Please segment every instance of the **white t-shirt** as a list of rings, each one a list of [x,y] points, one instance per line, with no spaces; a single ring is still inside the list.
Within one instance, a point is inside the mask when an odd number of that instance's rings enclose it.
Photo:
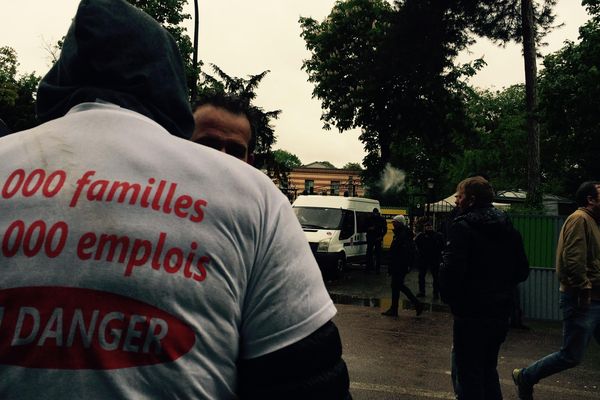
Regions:
[[[265,175],[233,157],[173,136],[155,122],[137,113],[111,105],[85,102],[71,110],[64,118],[0,139],[0,399],[94,398],[183,398],[235,399],[237,359],[262,356],[303,339],[333,317],[336,312],[304,236],[288,202]]]

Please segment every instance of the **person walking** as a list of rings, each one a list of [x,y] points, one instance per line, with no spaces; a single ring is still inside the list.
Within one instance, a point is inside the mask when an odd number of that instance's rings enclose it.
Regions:
[[[512,374],[519,398],[523,400],[533,399],[533,387],[542,379],[578,365],[582,360],[586,349],[593,336],[600,345],[600,230],[598,226],[600,222],[600,182],[590,182],[582,183],[576,193],[577,210],[570,215],[564,223],[558,240],[556,258],[556,270],[560,283],[560,305],[563,315],[563,342],[560,350],[537,361],[525,368],[515,369]]]
[[[405,217],[401,215],[397,215],[392,220],[394,236],[389,251],[389,263],[388,272],[391,277],[391,284],[392,294],[391,307],[381,314],[394,317],[398,316],[399,298],[400,292],[404,293],[412,303],[418,317],[423,312],[424,306],[404,283],[405,277],[414,261],[415,249],[414,251],[413,233],[406,225],[406,221]]]
[[[419,233],[415,238],[415,243],[417,250],[417,264],[419,272],[418,278],[419,290],[417,297],[426,297],[426,276],[428,271],[431,273],[433,289],[433,300],[439,300],[439,294],[438,274],[442,251],[444,246],[444,240],[442,234],[434,230],[431,220],[424,223],[424,231]]]
[[[528,277],[529,267],[521,236],[513,226],[506,214],[492,206],[493,190],[489,182],[480,176],[464,179],[458,184],[456,202],[461,211],[450,226],[447,245],[443,254],[443,261],[440,271],[440,292],[443,301],[449,304],[454,318],[453,329],[453,346],[457,383],[455,388],[458,400],[501,400],[502,396],[497,369],[497,360],[500,347],[506,338],[513,298],[512,294],[516,285]]]
[[[387,222],[380,214],[379,209],[374,208],[370,217],[367,229],[367,250],[366,254],[367,262],[367,271],[374,271],[379,275],[381,263],[381,251],[383,238],[387,232]]]

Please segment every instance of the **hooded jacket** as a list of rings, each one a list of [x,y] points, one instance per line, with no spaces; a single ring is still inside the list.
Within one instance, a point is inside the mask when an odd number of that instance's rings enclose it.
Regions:
[[[63,116],[77,104],[102,100],[137,112],[153,119],[173,135],[189,139],[193,130],[193,119],[188,99],[184,67],[177,45],[169,33],[145,13],[122,0],[82,0],[65,38],[60,57],[40,83],[37,95],[37,118],[43,123]]]
[[[454,220],[450,228],[446,248],[443,255],[443,262],[440,272],[440,287],[442,299],[451,306],[453,314],[460,316],[475,317],[507,317],[512,307],[512,293],[516,285],[528,277],[529,267],[521,236],[513,226],[506,214],[490,205],[472,207]]]

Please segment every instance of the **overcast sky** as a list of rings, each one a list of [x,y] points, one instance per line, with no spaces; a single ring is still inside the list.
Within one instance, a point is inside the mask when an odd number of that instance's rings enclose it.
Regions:
[[[300,70],[301,64],[309,55],[300,36],[298,16],[308,16],[321,20],[326,17],[334,4],[334,0],[200,0],[200,17],[199,56],[206,64],[214,63],[230,75],[242,77],[270,70],[258,89],[257,104],[267,110],[282,109],[282,114],[275,124],[278,140],[275,147],[292,152],[305,164],[315,161],[328,161],[341,168],[346,162],[360,162],[365,154],[358,138],[358,131],[340,133],[336,130],[324,131],[320,120],[321,106],[319,100],[311,98],[312,88],[305,72]],[[0,46],[10,46],[16,50],[22,73],[35,72],[42,75],[48,70],[50,58],[44,43],[54,44],[65,34],[77,8],[78,0],[49,1],[45,0],[1,0],[0,5]],[[462,62],[483,56],[488,64],[471,82],[479,87],[497,89],[525,81],[520,46],[511,45],[501,48],[482,40],[460,57]],[[543,55],[560,49],[566,39],[577,41],[579,27],[589,18],[578,0],[559,0],[556,10],[558,22],[566,25],[547,36],[548,46],[540,50]],[[188,35],[193,36],[192,22],[188,21]],[[193,1],[185,10],[193,16]]]

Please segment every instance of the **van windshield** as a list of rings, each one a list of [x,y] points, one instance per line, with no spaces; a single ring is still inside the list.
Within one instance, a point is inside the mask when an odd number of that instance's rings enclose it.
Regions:
[[[340,227],[342,216],[342,210],[338,208],[325,208],[303,207],[292,207],[300,223],[304,228],[327,229],[339,229]]]

